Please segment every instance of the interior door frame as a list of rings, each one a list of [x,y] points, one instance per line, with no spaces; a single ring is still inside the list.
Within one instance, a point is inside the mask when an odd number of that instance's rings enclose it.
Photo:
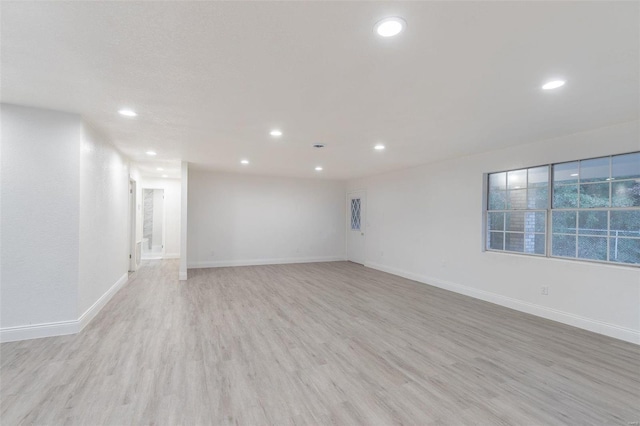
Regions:
[[[129,180],[129,271],[134,272],[137,270],[137,263],[138,259],[136,258],[137,252],[136,247],[137,203],[137,181],[131,178]]]
[[[160,258],[164,259],[166,251],[166,189],[161,187],[141,187],[142,201],[142,225],[144,225],[144,189],[157,190],[162,190],[163,198],[163,207],[162,211],[163,215],[162,220],[162,249],[161,253]],[[143,234],[142,241],[145,239]],[[142,249],[141,251],[141,259],[142,257]]]
[[[351,205],[350,201],[352,196],[357,194],[361,196],[361,226],[360,231],[364,240],[363,247],[363,264],[366,263],[366,244],[367,232],[366,228],[367,200],[367,193],[365,189],[355,189],[347,192],[345,200],[346,211],[345,242],[345,257],[347,261],[351,261],[349,258],[349,234],[351,231]],[[364,207],[364,221],[362,213]]]

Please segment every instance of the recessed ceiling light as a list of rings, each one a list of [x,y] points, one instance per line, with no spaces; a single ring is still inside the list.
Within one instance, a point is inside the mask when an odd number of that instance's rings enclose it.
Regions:
[[[240,164],[247,165],[249,164],[249,160],[245,159],[244,159],[240,161],[242,163]]]
[[[121,109],[117,112],[122,115],[124,116],[131,117],[136,117],[137,115],[138,114],[134,111],[130,109]]]
[[[569,175],[572,177],[576,177],[580,175],[578,173],[574,173]]]
[[[155,156],[158,154],[154,151],[147,151],[146,154],[150,156]]]
[[[158,171],[162,171],[165,170],[161,167],[158,167],[157,170]]]
[[[382,144],[378,144],[374,146],[375,151],[376,150],[379,150],[380,151],[385,149],[385,146]]]
[[[542,86],[543,91],[544,90],[550,90],[558,88],[564,85],[566,81],[562,80],[554,80],[546,83]]]
[[[374,28],[377,34],[383,37],[391,37],[396,35],[403,31],[406,26],[406,22],[402,18],[396,17],[391,17],[380,20],[376,23]]]
[[[322,171],[323,169],[323,167],[319,166],[315,167],[315,170],[318,171]]]
[[[270,135],[276,137],[282,136],[282,131],[275,129],[271,131],[270,130]]]
[[[163,178],[167,178],[169,176],[165,174],[162,175]]]

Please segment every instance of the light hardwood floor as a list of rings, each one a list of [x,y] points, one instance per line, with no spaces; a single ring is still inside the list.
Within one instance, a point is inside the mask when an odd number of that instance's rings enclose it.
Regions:
[[[178,262],[172,261],[146,261],[135,279],[123,288],[84,331],[77,335],[1,344],[1,425],[20,424],[241,424],[245,425],[330,424],[398,424],[432,425],[492,424],[546,425],[561,424],[630,424],[640,421],[640,347],[345,262],[191,270],[187,284],[176,281]]]

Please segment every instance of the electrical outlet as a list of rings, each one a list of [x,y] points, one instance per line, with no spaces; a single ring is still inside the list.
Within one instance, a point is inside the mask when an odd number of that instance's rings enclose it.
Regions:
[[[541,289],[541,294],[544,295],[548,295],[549,293],[549,287],[547,286],[542,286]]]

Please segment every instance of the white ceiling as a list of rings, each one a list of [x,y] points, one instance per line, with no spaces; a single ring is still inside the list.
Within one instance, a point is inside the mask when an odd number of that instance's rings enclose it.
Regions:
[[[143,164],[149,160],[143,153],[151,148],[159,153],[145,169],[152,175],[161,163],[177,169],[179,160],[190,161],[198,168],[300,177],[351,178],[482,151],[540,140],[638,118],[639,110],[639,2],[231,2],[1,2],[1,100],[6,102],[79,113],[111,137],[122,153]],[[372,32],[375,21],[391,15],[403,16],[409,28],[396,38],[382,39]],[[555,77],[567,78],[567,85],[553,92],[541,91],[541,84]],[[133,107],[140,115],[132,120],[117,115],[118,108]],[[271,128],[280,128],[285,135],[277,140],[268,135]],[[388,147],[381,153],[371,148],[380,141]],[[310,148],[316,141],[327,144],[323,151]],[[240,158],[250,158],[250,166],[240,166]],[[313,170],[317,164],[325,167],[321,174]]]

